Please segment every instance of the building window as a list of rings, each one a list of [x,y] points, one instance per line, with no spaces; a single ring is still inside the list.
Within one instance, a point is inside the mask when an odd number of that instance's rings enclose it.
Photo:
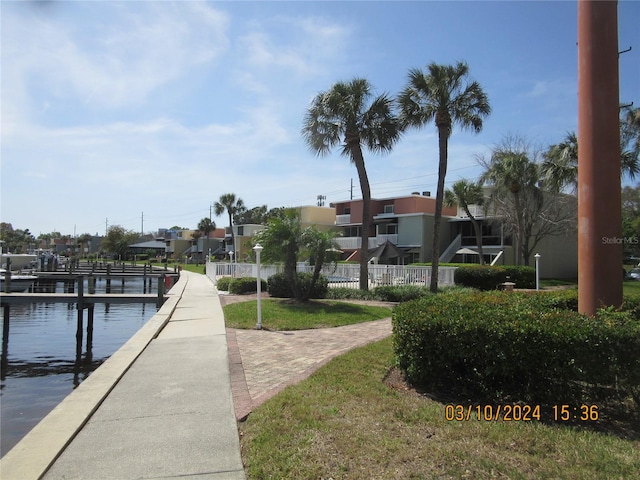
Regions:
[[[237,235],[239,236],[243,236],[244,234],[244,226],[240,225],[242,226],[237,226]]]
[[[385,205],[384,208],[384,213],[387,214],[393,214],[394,212],[394,205],[392,204],[390,205]]]
[[[344,213],[342,214],[348,215],[346,214],[350,214],[350,207],[346,207],[344,209]]]

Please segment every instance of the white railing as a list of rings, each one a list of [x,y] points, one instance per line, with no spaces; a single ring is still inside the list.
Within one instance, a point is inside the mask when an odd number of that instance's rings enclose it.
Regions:
[[[340,249],[349,250],[355,250],[360,248],[361,244],[361,237],[338,237],[334,239],[336,243]],[[368,248],[376,248],[378,245],[376,237],[370,237],[368,240]]]
[[[473,204],[468,206],[469,211],[474,218],[484,218],[485,214],[483,206]],[[458,218],[468,218],[468,215],[462,207],[458,206]]]
[[[429,286],[431,279],[431,266],[380,265],[368,265],[369,288],[384,285],[410,285]],[[328,278],[330,287],[336,287],[359,288],[360,265],[356,264],[339,264],[335,265],[326,265],[321,272]],[[208,262],[206,270],[207,274],[216,285],[219,277],[257,277],[257,269],[255,264],[245,263],[234,263]],[[454,286],[454,272],[457,267],[438,267],[438,286]],[[266,280],[275,273],[282,272],[282,265],[261,265],[260,277]],[[300,262],[297,271],[312,272],[314,267]]]
[[[351,220],[350,215],[351,214],[343,214],[341,215],[336,215],[336,225],[349,224]]]
[[[378,246],[384,244],[387,240],[396,245],[397,245],[398,241],[398,234],[379,234],[375,237],[377,245]]]
[[[337,237],[335,240],[340,249],[353,250],[359,249],[361,245],[361,237]],[[397,234],[382,234],[374,237],[369,237],[368,242],[368,248],[372,249],[384,244],[388,240],[392,243],[397,244],[398,236]]]

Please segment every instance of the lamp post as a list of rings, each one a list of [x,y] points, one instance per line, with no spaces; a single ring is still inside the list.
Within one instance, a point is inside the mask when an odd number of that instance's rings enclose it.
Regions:
[[[261,301],[261,282],[260,259],[260,254],[263,248],[258,242],[253,248],[256,254],[256,258],[257,274],[256,276],[257,280],[257,322],[256,329],[262,329]]]
[[[537,253],[533,256],[535,257],[536,269],[536,289],[538,292],[539,288],[539,262],[541,255],[538,253]]]

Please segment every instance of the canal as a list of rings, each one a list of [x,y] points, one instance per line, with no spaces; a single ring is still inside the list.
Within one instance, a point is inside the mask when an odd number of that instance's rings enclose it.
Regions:
[[[37,303],[11,306],[10,317],[10,333],[3,353],[0,380],[0,456],[4,456],[10,449],[76,387],[138,331],[157,311],[155,305],[145,304],[99,304],[95,305],[93,341],[89,352],[85,346],[80,357],[76,356],[76,340],[77,312],[75,303]],[[113,281],[111,293],[141,293],[149,291],[148,282],[145,286],[141,277],[123,282]],[[61,293],[65,287],[63,281],[47,285],[46,292]],[[105,280],[98,280],[96,291],[104,290]]]

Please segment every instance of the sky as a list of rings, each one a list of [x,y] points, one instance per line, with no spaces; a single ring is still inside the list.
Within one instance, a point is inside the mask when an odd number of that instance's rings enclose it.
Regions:
[[[577,130],[577,3],[573,1],[293,1],[177,2],[163,1],[1,1],[0,88],[1,137],[0,158],[0,220],[36,235],[57,231],[67,235],[102,234],[112,225],[146,233],[174,226],[195,229],[223,193],[235,193],[250,208],[266,204],[268,208],[315,205],[320,194],[328,204],[361,197],[356,168],[338,149],[321,158],[311,152],[301,136],[302,121],[313,97],[339,81],[367,78],[377,94],[396,95],[407,84],[408,69],[467,61],[471,80],[477,80],[487,93],[492,110],[479,134],[454,129],[450,138],[447,186],[462,178],[476,180],[483,171],[477,161],[508,135],[517,135],[542,148],[561,141],[567,132]],[[363,153],[374,199],[436,191],[438,155],[437,129],[433,124],[407,131],[389,154]],[[620,101],[640,105],[640,0],[622,0],[618,4],[619,48],[633,50],[620,56]],[[218,228],[228,225],[227,217],[212,214]]]

